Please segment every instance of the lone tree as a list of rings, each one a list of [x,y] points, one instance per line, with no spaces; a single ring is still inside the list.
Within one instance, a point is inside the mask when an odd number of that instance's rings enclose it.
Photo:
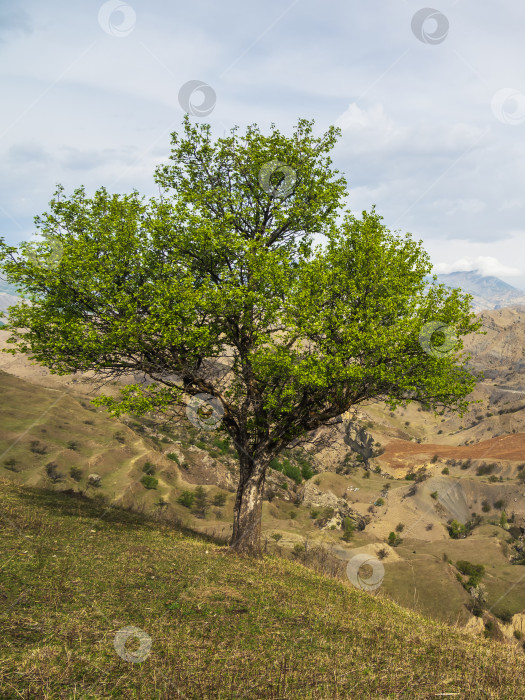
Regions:
[[[291,136],[282,135],[273,124],[267,137],[252,125],[241,135],[235,126],[227,136],[213,140],[210,125],[195,125],[186,117],[181,134],[173,133],[170,163],[157,168],[155,176],[161,195],[148,201],[137,193],[117,196],[102,188],[89,198],[81,187],[67,197],[60,186],[50,203],[50,211],[34,220],[43,240],[14,248],[0,242],[0,267],[25,298],[9,310],[9,343],[58,375],[88,371],[101,385],[134,374],[136,383],[123,386],[120,396],[101,395],[92,402],[106,406],[112,415],[155,412],[172,421],[187,414],[197,424],[229,434],[237,452],[240,467],[231,548],[237,551],[259,556],[263,488],[268,465],[285,448],[308,442],[320,446],[345,411],[370,399],[385,400],[392,410],[411,401],[423,401],[436,410],[464,411],[476,380],[466,365],[461,337],[480,328],[470,309],[470,297],[426,279],[432,267],[420,244],[407,235],[389,232],[374,209],[358,218],[344,208],[346,183],[328,157],[340,132],[332,127],[322,136],[313,135],[313,121],[299,120]],[[439,327],[432,339],[425,329]],[[317,233],[325,245],[312,240]]]

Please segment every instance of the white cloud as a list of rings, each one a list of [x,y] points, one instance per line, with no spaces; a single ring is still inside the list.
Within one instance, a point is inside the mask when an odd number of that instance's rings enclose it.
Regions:
[[[520,269],[506,265],[502,263],[494,257],[488,256],[479,256],[475,258],[462,258],[450,263],[439,263],[434,266],[434,272],[439,273],[449,273],[459,271],[471,271],[476,270],[485,275],[501,277],[514,277],[519,276],[523,273]]]

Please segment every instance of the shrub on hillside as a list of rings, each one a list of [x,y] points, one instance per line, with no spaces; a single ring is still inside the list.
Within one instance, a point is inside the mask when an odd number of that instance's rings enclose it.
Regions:
[[[491,464],[485,464],[481,465],[477,468],[476,473],[479,476],[488,475],[493,473],[497,465],[493,463]]]
[[[212,501],[213,505],[218,507],[222,507],[225,505],[227,496],[223,493],[218,493],[216,494],[215,494]]]
[[[155,473],[156,469],[154,465],[148,461],[146,461],[143,466],[142,470],[145,474],[153,476]]]
[[[273,469],[282,473],[286,476],[291,479],[297,484],[301,484],[303,478],[301,468],[293,464],[286,458],[280,461],[275,458],[270,461],[269,466]]]
[[[465,525],[454,519],[450,523],[448,526],[448,530],[450,537],[454,539],[458,539],[461,537],[466,535],[466,529]]]
[[[390,532],[388,538],[388,544],[392,547],[396,547],[400,545],[403,541],[395,532]]]
[[[343,534],[342,539],[348,543],[352,538],[353,534],[355,530],[355,525],[353,521],[349,517],[345,517],[343,521]]]
[[[38,440],[34,440],[30,442],[30,450],[35,454],[39,454],[41,455],[46,454],[47,450],[46,446],[42,444]]]
[[[75,466],[74,466],[70,468],[70,474],[71,478],[77,482],[81,480],[83,475],[83,471],[79,468]]]
[[[469,577],[464,587],[468,590],[473,587],[478,586],[485,573],[485,568],[482,564],[477,565],[465,560],[458,560],[456,563],[456,568],[464,575]]]
[[[58,466],[56,462],[49,462],[45,467],[46,473],[49,479],[54,483],[59,481],[64,477],[58,470]]]
[[[177,503],[178,503],[188,508],[192,508],[193,504],[194,504],[195,496],[193,492],[188,490],[184,490],[177,499]]]
[[[193,508],[196,515],[200,518],[205,518],[209,507],[208,496],[203,486],[198,485],[194,492],[194,504]]]
[[[513,613],[508,609],[504,609],[502,610],[494,613],[501,621],[507,624],[511,623],[513,618]]]
[[[11,457],[4,461],[4,464],[5,468],[9,470],[14,472],[18,472],[19,470],[17,466],[18,464],[17,460],[15,458]]]
[[[140,480],[143,485],[146,489],[156,489],[156,488],[158,484],[158,479],[148,474],[145,474]]]

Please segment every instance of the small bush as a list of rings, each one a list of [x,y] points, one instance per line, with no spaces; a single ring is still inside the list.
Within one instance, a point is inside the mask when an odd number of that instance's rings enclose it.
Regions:
[[[227,497],[226,494],[222,493],[218,493],[214,495],[212,502],[213,505],[218,507],[222,507],[225,505]]]
[[[456,520],[452,520],[448,526],[449,536],[454,539],[458,539],[466,534],[466,529],[465,525],[461,523]]]
[[[63,479],[63,475],[58,470],[58,466],[56,462],[50,462],[45,466],[47,476],[53,483],[57,483],[59,481]]]
[[[158,484],[158,479],[148,474],[145,474],[140,480],[143,485],[146,489],[156,489],[156,488]]]
[[[177,499],[177,503],[184,506],[184,507],[191,508],[193,507],[195,496],[193,492],[188,490],[184,490]]]
[[[375,501],[374,505],[379,506],[383,506],[385,502],[383,498],[379,498]]]
[[[436,453],[431,459],[431,463],[436,463],[438,461],[439,457]]]
[[[70,468],[70,477],[77,482],[78,482],[82,479],[83,473],[83,471],[79,468],[74,466]]]
[[[435,491],[430,494],[430,496],[435,500],[439,499],[438,498],[438,493],[439,492]]]
[[[342,537],[344,541],[348,542],[352,539],[355,529],[355,525],[353,521],[349,517],[345,517],[343,521],[343,535]]]
[[[482,565],[477,565],[465,560],[458,560],[456,563],[456,568],[464,575],[469,577],[467,582],[465,583],[465,587],[468,591],[472,587],[476,587],[480,582],[485,572],[485,567]]]
[[[519,640],[521,639],[523,635],[521,631],[519,630],[514,630],[513,634],[516,639]]]
[[[17,467],[18,462],[15,458],[11,457],[4,461],[4,466],[9,470],[14,472],[18,472],[19,470]]]
[[[400,545],[403,541],[395,532],[390,532],[388,538],[388,544],[392,547],[396,547]]]
[[[444,467],[441,472],[441,473],[445,475],[449,475],[450,473],[450,471],[448,467]]]
[[[46,446],[41,444],[38,440],[33,440],[30,444],[30,449],[34,454],[38,454],[42,455],[46,454],[47,450]]]
[[[209,507],[208,496],[204,487],[200,485],[195,488],[194,494],[194,510],[196,515],[201,518],[205,518]]]
[[[513,616],[513,615],[511,611],[507,609],[504,609],[494,614],[501,620],[501,621],[507,624],[512,622]]]
[[[145,474],[153,476],[155,473],[156,469],[154,465],[148,461],[146,461],[143,466],[142,470]]]
[[[496,466],[495,464],[483,464],[478,467],[475,473],[479,476],[487,475],[491,474],[494,470]]]
[[[403,523],[398,523],[398,526],[397,524],[395,530],[397,533],[401,533],[404,530],[405,526]]]

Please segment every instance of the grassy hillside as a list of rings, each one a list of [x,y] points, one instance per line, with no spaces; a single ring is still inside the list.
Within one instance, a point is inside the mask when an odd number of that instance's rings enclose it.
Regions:
[[[360,514],[371,519],[365,530],[355,532],[350,543],[343,542],[341,527],[321,526],[328,502],[316,508],[299,500],[301,488],[278,471],[273,474],[272,498],[268,494],[263,506],[263,537],[271,550],[281,549],[298,557],[297,549],[319,545],[341,549],[345,558],[365,551],[375,556],[398,523],[404,523],[403,543],[395,548],[386,547],[385,576],[381,591],[400,604],[441,621],[467,624],[472,618],[467,606],[471,598],[456,577],[455,560],[466,560],[486,566],[487,607],[495,616],[517,615],[524,610],[525,590],[522,567],[510,564],[513,544],[520,544],[508,531],[487,524],[499,520],[502,500],[518,513],[525,513],[525,500],[515,480],[491,483],[488,476],[476,476],[474,465],[468,470],[450,465],[451,476],[442,475],[443,462],[428,466],[434,476],[417,485],[418,491],[410,497],[413,482],[390,478],[352,466],[349,474],[322,471],[303,483],[343,499]],[[130,419],[125,423],[109,417],[103,409],[95,409],[77,384],[55,388],[35,385],[0,370],[0,389],[3,399],[0,409],[0,476],[20,485],[83,492],[104,502],[163,515],[186,523],[194,529],[227,537],[232,527],[236,461],[220,435],[195,429],[191,424],[163,427],[145,419]],[[451,540],[445,522],[450,515],[465,521],[471,509],[483,514],[485,522],[466,539]],[[184,491],[195,489],[196,484],[204,485],[210,504],[204,519],[177,501]],[[146,488],[142,480],[148,464],[157,482],[154,488]],[[101,476],[100,487],[89,486],[88,476],[94,472]],[[525,619],[514,619],[514,628],[524,633]],[[492,506],[486,514],[480,508],[485,499]],[[380,506],[373,505],[380,496],[385,502]],[[212,504],[217,495],[224,499],[218,504]],[[442,512],[442,502],[453,510]],[[460,506],[470,505],[463,515]],[[449,498],[457,491],[462,498]]]
[[[522,653],[488,640],[474,638],[401,608],[391,602],[318,575],[296,563],[270,556],[256,563],[229,555],[226,548],[186,531],[116,508],[107,508],[77,496],[20,486],[0,480],[2,535],[0,549],[1,648],[0,697],[7,700],[24,697],[53,698],[185,698],[189,699],[264,698],[428,698],[451,693],[458,697],[512,698],[525,696]],[[151,650],[139,664],[120,658],[137,650],[137,639],[114,651],[115,634],[127,625],[141,629],[151,640]]]

